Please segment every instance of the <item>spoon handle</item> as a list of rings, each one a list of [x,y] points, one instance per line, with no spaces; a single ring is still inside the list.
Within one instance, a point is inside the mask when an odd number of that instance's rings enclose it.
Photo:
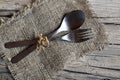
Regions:
[[[5,43],[5,48],[10,48],[19,47],[31,45],[36,43],[38,39],[39,38],[36,38],[32,40],[25,40],[21,41],[9,42]]]

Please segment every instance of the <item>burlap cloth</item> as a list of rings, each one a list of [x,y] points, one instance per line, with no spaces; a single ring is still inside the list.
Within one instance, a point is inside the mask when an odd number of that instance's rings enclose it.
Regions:
[[[104,46],[104,41],[105,43],[107,38],[106,38],[104,29],[102,25],[91,17],[92,16],[91,12],[88,7],[87,2],[84,0],[40,0],[40,1],[33,2],[35,3],[29,8],[25,8],[22,13],[22,10],[20,13],[17,17],[12,18],[12,19],[1,26],[0,27],[0,54],[4,54],[5,56],[6,63],[8,64],[8,67],[13,77],[17,80],[51,80],[53,76],[57,74],[57,72],[63,68],[67,63],[77,59],[83,55],[92,51],[97,50],[101,50]],[[13,64],[8,60],[10,59],[15,55],[25,48],[26,47],[19,48],[7,49],[3,46],[5,42],[14,41],[28,39],[32,39],[35,37],[37,37],[39,32],[44,33],[50,32],[51,31],[58,27],[64,14],[73,10],[78,10],[76,9],[82,10],[85,12],[86,18],[85,22],[82,26],[81,28],[92,28],[94,34],[94,38],[85,42],[79,43],[70,43],[62,41],[56,41],[50,42],[50,46],[49,48],[45,48],[45,50],[38,50],[34,51],[31,53],[26,57],[19,62],[15,64]]]

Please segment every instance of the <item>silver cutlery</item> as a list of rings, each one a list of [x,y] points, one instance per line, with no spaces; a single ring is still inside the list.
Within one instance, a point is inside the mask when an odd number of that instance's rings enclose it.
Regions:
[[[69,32],[70,31],[77,29],[84,23],[85,19],[85,15],[83,11],[79,10],[74,10],[76,11],[72,11],[69,13],[65,14],[62,21],[60,26],[58,27],[53,31],[44,35],[46,36],[48,36],[46,37],[50,40],[49,41],[53,39],[51,38],[53,38],[58,34],[65,31]],[[19,47],[31,45],[37,42],[39,38],[36,38],[32,40],[25,40],[21,41],[9,42],[5,43],[5,48],[10,48]]]
[[[39,37],[32,40],[25,40],[21,41],[9,42],[5,43],[5,48],[12,48],[16,47],[29,46],[29,47],[22,51],[18,54],[14,56],[11,60],[12,63],[16,63],[25,57],[31,52],[35,50],[35,49],[41,45],[45,47],[47,47],[49,43],[49,41],[57,40],[64,41],[72,42],[77,43],[81,42],[86,41],[92,38],[90,34],[91,32],[92,34],[91,29],[77,29],[84,23],[85,19],[85,15],[84,12],[83,12],[80,10],[74,10],[76,11],[72,11],[68,13],[65,15],[64,16],[60,26],[58,27],[53,31],[49,33],[42,35],[39,36]],[[57,36],[60,33],[62,33],[65,32],[67,33]]]

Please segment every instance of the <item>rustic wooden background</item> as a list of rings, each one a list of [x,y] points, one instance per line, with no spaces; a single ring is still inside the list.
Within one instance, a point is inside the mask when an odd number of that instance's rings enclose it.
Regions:
[[[94,54],[91,54],[83,57],[77,62],[76,62],[73,64],[66,66],[64,70],[60,72],[56,78],[56,80],[106,80],[104,79],[113,80],[120,80],[120,63],[119,65],[120,57],[120,28],[119,30],[120,26],[120,4],[119,0],[88,0],[90,7],[93,11],[93,18],[97,18],[100,22],[104,24],[106,31],[107,34],[109,39],[109,46],[104,49],[106,50],[100,51],[95,51]],[[10,17],[8,18],[8,15],[12,15],[12,14],[28,4],[29,3],[32,1],[28,0],[24,0],[26,1],[20,0],[1,0],[0,3],[0,10],[1,22],[5,22],[3,21],[9,19]],[[2,55],[1,54],[0,65],[0,79],[3,80],[14,80],[13,78],[10,74],[9,70],[8,70],[6,65],[2,59]],[[7,19],[6,17],[7,15]]]

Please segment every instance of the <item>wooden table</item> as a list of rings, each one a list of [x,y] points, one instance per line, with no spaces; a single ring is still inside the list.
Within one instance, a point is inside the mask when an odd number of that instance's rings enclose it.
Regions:
[[[93,18],[97,18],[100,22],[104,24],[106,31],[107,34],[109,39],[109,46],[108,46],[102,51],[96,51],[91,54],[81,57],[81,59],[79,61],[65,67],[64,70],[59,73],[57,77],[54,77],[58,80],[103,80],[107,79],[116,80],[120,80],[120,63],[119,65],[120,57],[120,20],[120,4],[119,0],[104,0],[106,1],[98,0],[88,0],[90,5],[90,7],[93,11]],[[5,1],[0,1],[0,8],[2,11],[3,9],[5,14],[4,15],[8,15],[15,12],[15,11],[20,9],[28,3],[31,1],[29,0],[24,0],[26,1],[20,0],[12,0],[14,1],[7,0],[3,0]],[[0,73],[1,71],[0,78],[2,80],[4,80],[8,78],[9,80],[13,80],[13,78],[10,74],[9,70],[8,70],[6,65],[2,59],[2,55],[1,54],[0,63]],[[3,15],[3,13],[4,12],[0,12],[0,15]]]

